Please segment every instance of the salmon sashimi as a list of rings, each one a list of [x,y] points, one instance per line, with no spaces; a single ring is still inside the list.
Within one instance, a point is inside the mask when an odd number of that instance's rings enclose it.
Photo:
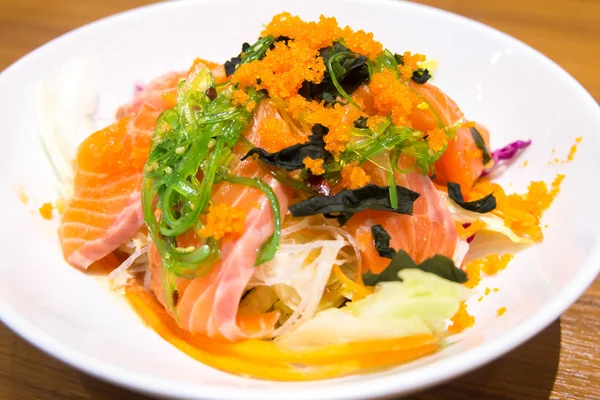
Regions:
[[[258,250],[273,232],[274,217],[267,198],[259,189],[228,183],[223,183],[215,187],[210,204],[224,204],[245,211],[246,215],[243,234],[237,237],[224,237],[221,242],[221,259],[213,265],[207,275],[191,280],[178,278],[177,289],[180,299],[177,305],[177,311],[180,326],[191,332],[204,334],[210,337],[220,337],[232,341],[248,338],[259,338],[267,336],[272,332],[280,314],[275,312],[252,315],[238,315],[238,311],[240,300],[255,269],[255,262]],[[284,186],[265,173],[255,160],[247,159],[238,163],[229,173],[248,178],[261,178],[271,186],[278,199],[281,213],[285,215],[293,190]],[[274,107],[267,102],[262,102],[255,113],[254,120],[245,134],[250,143],[260,143],[259,131],[265,118],[276,118],[283,123],[284,134],[290,134],[291,128],[281,118]],[[152,274],[151,288],[161,303],[165,304],[161,276],[162,260],[153,244],[150,253],[150,262]],[[181,245],[198,244],[197,240],[193,244],[195,235],[190,235],[185,242],[177,242]],[[242,156],[248,149],[238,145],[233,152]]]
[[[136,93],[133,100],[129,103],[121,107],[117,110],[116,117],[121,118],[128,115],[137,114],[144,105],[149,106],[157,110],[164,110],[172,108],[175,104],[177,100],[179,82],[186,77],[186,74],[181,72],[170,72],[156,79]]]
[[[436,182],[444,184],[450,181],[460,184],[464,190],[468,191],[484,170],[482,155],[473,138],[470,128],[463,127],[457,130],[455,137],[449,141],[447,149],[435,164]],[[436,86],[427,83],[422,85],[411,83],[411,87],[428,102],[433,111],[427,109],[423,110],[415,108],[409,117],[415,129],[427,132],[437,127],[435,113],[441,120],[445,126],[450,126],[465,116],[456,103]],[[489,132],[481,126],[477,125],[477,129],[483,138],[489,151]]]
[[[348,223],[348,230],[352,232],[357,239],[363,260],[363,270],[371,270],[376,273],[380,273],[386,268],[390,261],[380,256],[375,249],[370,227],[378,224],[384,227],[391,237],[390,246],[396,250],[401,249],[407,252],[415,262],[419,263],[437,254],[452,258],[459,241],[454,221],[451,216],[444,201],[439,195],[430,178],[415,171],[407,174],[396,174],[396,184],[417,192],[420,196],[414,203],[413,215],[403,215],[385,211],[367,210],[361,212],[352,217]],[[387,162],[387,157],[379,155],[379,159],[364,164],[363,168],[370,178],[372,183],[385,186],[387,180],[386,172],[374,164]]]
[[[132,235],[140,229],[144,222],[141,207],[141,187],[142,171],[149,154],[150,144],[157,119],[162,111],[174,106],[176,99],[169,94],[176,89],[181,75],[168,74],[163,78],[156,79],[137,95],[133,103],[120,109],[117,114],[122,116],[118,122],[91,135],[79,146],[74,166],[75,171],[74,194],[66,206],[59,229],[59,235],[65,259],[72,265],[79,268],[86,269],[93,263],[107,255],[129,240]]]

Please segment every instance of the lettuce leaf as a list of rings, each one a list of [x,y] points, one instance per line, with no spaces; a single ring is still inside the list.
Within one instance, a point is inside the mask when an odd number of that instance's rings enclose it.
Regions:
[[[389,339],[412,335],[437,333],[445,329],[445,321],[453,316],[459,308],[459,303],[470,297],[471,291],[461,285],[417,269],[408,269],[398,272],[402,282],[386,282],[379,284],[375,292],[362,300],[351,302],[341,309],[334,308],[322,311],[290,333],[282,336],[276,340],[280,345],[291,348],[304,348],[314,346],[383,339]]]

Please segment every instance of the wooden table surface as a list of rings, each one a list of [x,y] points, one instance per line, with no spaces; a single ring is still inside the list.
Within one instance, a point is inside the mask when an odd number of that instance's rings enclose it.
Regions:
[[[439,387],[414,395],[413,399],[600,399],[600,277],[563,316],[534,338],[509,354],[485,367]],[[490,25],[518,38],[544,53],[572,74],[600,102],[600,0],[424,0],[420,2],[458,13]],[[145,397],[131,393],[80,373],[32,347],[0,324],[0,399],[144,399]],[[74,28],[97,19],[150,2],[143,0],[0,0],[0,70],[40,45]]]

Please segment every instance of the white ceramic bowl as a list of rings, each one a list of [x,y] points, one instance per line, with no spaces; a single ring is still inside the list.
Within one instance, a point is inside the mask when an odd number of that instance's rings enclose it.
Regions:
[[[68,33],[24,57],[0,75],[1,164],[0,189],[2,212],[0,279],[0,316],[3,322],[31,343],[65,362],[95,376],[151,395],[193,399],[222,398],[244,399],[365,398],[404,394],[441,382],[483,365],[527,340],[559,316],[590,284],[600,269],[600,215],[597,204],[600,193],[596,175],[600,169],[600,108],[587,92],[563,70],[541,54],[505,34],[453,14],[405,2],[353,0],[322,1],[234,0],[162,3],[113,16]],[[55,179],[38,140],[36,121],[37,79],[53,79],[65,63],[75,58],[97,59],[100,125],[112,116],[118,105],[130,99],[134,82],[145,81],[168,70],[187,68],[195,56],[222,61],[238,53],[241,43],[254,40],[272,15],[285,10],[313,20],[321,13],[337,17],[340,23],[373,32],[392,51],[417,50],[440,62],[435,83],[455,99],[469,117],[490,127],[494,147],[516,139],[533,138],[533,145],[522,159],[529,162],[526,168],[513,167],[502,179],[513,189],[523,189],[531,179],[551,181],[558,172],[567,174],[561,194],[544,217],[545,242],[519,253],[505,271],[483,282],[483,286],[499,286],[500,292],[470,305],[477,318],[476,326],[456,338],[456,342],[438,354],[383,373],[310,383],[281,383],[244,379],[211,369],[181,353],[144,326],[124,301],[106,288],[105,282],[75,270],[63,261],[55,232],[56,222],[43,221],[32,209],[34,204],[55,199]],[[563,160],[577,136],[584,138],[573,163],[548,167],[554,148]],[[68,73],[74,93],[95,80]],[[77,134],[90,133],[70,123],[70,113],[57,117],[62,126]],[[31,199],[29,206],[22,205],[14,191],[21,184]],[[496,309],[505,305],[509,311],[501,318],[496,318]],[[84,111],[83,100],[74,109],[56,108],[72,112]]]

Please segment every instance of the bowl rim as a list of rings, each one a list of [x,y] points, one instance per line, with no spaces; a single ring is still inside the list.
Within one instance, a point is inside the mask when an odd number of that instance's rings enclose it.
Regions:
[[[405,395],[445,382],[487,364],[526,342],[553,322],[577,300],[594,280],[600,271],[600,246],[597,246],[590,255],[584,270],[573,277],[571,282],[561,290],[541,308],[506,334],[476,348],[463,352],[460,357],[452,357],[418,368],[422,371],[405,371],[401,373],[406,379],[398,380],[396,374],[363,376],[360,381],[344,380],[344,390],[339,390],[338,385],[299,388],[289,391],[283,386],[276,389],[268,389],[241,387],[227,387],[222,385],[178,383],[174,385],[173,381],[142,373],[136,373],[86,355],[55,339],[38,328],[7,305],[0,295],[0,320],[13,331],[35,347],[65,363],[85,373],[124,388],[154,396],[163,396],[169,398],[224,398],[245,400],[288,399],[300,399],[318,393],[319,398],[333,399],[358,398],[368,399],[386,397],[401,393]],[[600,106],[578,81],[548,57],[521,41],[490,26],[452,12],[425,5],[404,1],[382,0],[369,0],[369,5],[394,7],[398,9],[424,11],[457,23],[465,24],[478,31],[499,39],[530,55],[549,69],[565,84],[569,85],[585,103],[600,128]],[[128,18],[132,15],[141,15],[169,8],[184,8],[190,3],[209,3],[217,0],[190,0],[184,1],[154,3],[118,13],[89,23],[68,32],[40,46],[5,68],[0,74],[0,83],[7,78],[23,64],[51,50],[55,44],[71,40],[82,32],[92,29],[102,29],[104,25]],[[365,4],[367,0],[341,0],[348,2]]]

